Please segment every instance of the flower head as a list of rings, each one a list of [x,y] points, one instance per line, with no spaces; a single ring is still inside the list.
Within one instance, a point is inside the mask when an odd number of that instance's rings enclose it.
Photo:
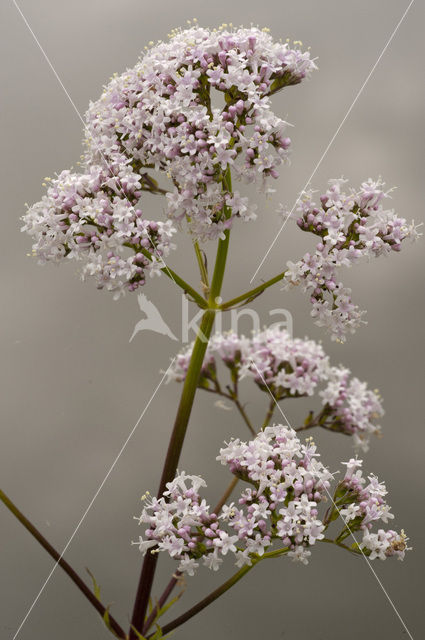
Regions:
[[[337,271],[340,266],[350,266],[363,257],[378,257],[401,249],[401,243],[408,238],[415,239],[419,236],[414,222],[410,223],[400,217],[392,210],[385,209],[383,203],[390,193],[383,190],[384,182],[369,180],[363,183],[357,192],[353,189],[343,190],[346,179],[329,180],[329,188],[320,198],[320,206],[313,200],[312,191],[302,194],[297,208],[301,214],[297,222],[300,229],[318,235],[320,239],[313,254],[307,253],[296,263],[288,262],[288,270],[285,277],[286,287],[301,284],[302,288],[309,293],[312,305],[311,313],[317,325],[325,327],[335,340],[344,341],[347,332],[353,333],[364,322],[363,317],[364,313],[352,302],[351,291],[338,281]]]
[[[366,383],[353,376],[348,368],[332,366],[321,345],[309,339],[292,338],[287,331],[275,327],[252,333],[251,339],[232,332],[214,335],[208,345],[198,386],[212,390],[217,390],[219,383],[218,365],[221,360],[230,371],[232,380],[252,379],[258,387],[278,401],[288,398],[317,395],[321,398],[323,407],[316,421],[321,427],[344,433],[353,437],[353,444],[364,451],[368,451],[369,439],[372,434],[380,435],[379,419],[384,415],[381,399],[377,391],[370,390]],[[184,381],[194,345],[190,345],[177,355],[168,372],[168,379]]]
[[[134,67],[112,77],[100,98],[90,104],[86,117],[85,153],[82,173],[63,171],[49,183],[46,196],[27,211],[23,227],[34,239],[33,252],[42,262],[75,259],[83,263],[83,276],[94,276],[99,287],[112,290],[117,294],[134,290],[145,283],[146,274],[158,274],[172,246],[170,239],[176,230],[176,225],[185,222],[196,239],[218,238],[238,219],[248,221],[256,218],[255,208],[230,185],[228,168],[236,179],[262,183],[278,175],[277,170],[287,157],[290,140],[284,134],[286,124],[272,112],[269,97],[284,87],[297,84],[316,67],[309,53],[273,41],[268,33],[254,27],[214,31],[194,26],[173,32],[168,43],[161,42],[147,51]],[[145,191],[166,195],[167,223],[148,220],[139,201]],[[158,171],[168,180],[170,189],[161,189],[148,172]],[[224,103],[224,107],[215,106],[217,95]]]
[[[337,487],[332,504],[336,511],[336,517],[319,516],[320,503],[332,497],[329,491],[332,474],[318,459],[319,455],[311,439],[301,442],[294,430],[281,424],[268,427],[248,443],[234,438],[222,448],[217,459],[246,484],[237,502],[222,506],[221,513],[215,514],[197,492],[205,485],[201,477],[180,473],[169,485],[161,498],[152,500],[137,520],[148,525],[145,535],[136,542],[143,554],[156,545],[158,551],[164,551],[179,562],[178,570],[192,575],[201,562],[209,569],[217,571],[226,556],[233,555],[237,566],[250,565],[262,558],[273,544],[275,555],[287,555],[293,560],[307,565],[311,547],[322,540],[331,521],[341,516],[346,526],[340,537],[360,529],[364,534],[360,549],[373,559],[395,555],[403,560],[407,539],[405,534],[379,529],[377,533],[372,531],[373,522],[380,520],[386,523],[392,515],[384,499],[386,488],[371,474],[367,486],[360,471],[361,461],[351,459],[347,464],[347,472],[343,480]]]

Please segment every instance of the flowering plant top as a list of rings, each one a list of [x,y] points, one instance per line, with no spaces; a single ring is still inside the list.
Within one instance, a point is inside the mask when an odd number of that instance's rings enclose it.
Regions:
[[[293,337],[276,326],[253,333],[250,339],[233,333],[212,335],[217,314],[248,303],[279,281],[285,290],[298,285],[309,294],[314,320],[340,342],[363,322],[363,312],[351,300],[351,291],[339,281],[339,267],[398,251],[406,239],[418,237],[416,226],[385,206],[390,194],[381,180],[365,180],[357,190],[347,186],[344,179],[331,180],[317,202],[312,191],[301,193],[297,203],[299,228],[318,237],[314,249],[262,284],[223,303],[221,296],[231,232],[237,221],[255,220],[257,207],[232,186],[232,181],[255,183],[265,192],[273,191],[268,184],[288,157],[290,145],[285,122],[272,112],[271,97],[282,88],[300,83],[317,68],[308,51],[272,40],[267,29],[223,27],[213,31],[196,26],[171,32],[169,43],[157,42],[133,68],[112,77],[98,101],[90,103],[85,122],[85,151],[80,172],[65,169],[52,179],[46,177],[47,193],[25,214],[23,229],[34,238],[33,251],[41,262],[80,261],[83,277],[94,276],[98,287],[113,291],[115,297],[144,285],[148,276],[164,273],[203,311],[195,342],[178,354],[163,377],[184,383],[156,497],[148,500],[138,521],[147,527],[137,543],[144,557],[128,634],[99,601],[99,587],[94,580],[94,594],[1,490],[0,499],[64,569],[99,613],[114,635],[123,640],[160,639],[221,596],[262,559],[284,556],[307,565],[314,544],[328,542],[367,559],[404,558],[408,540],[405,533],[373,526],[393,518],[385,498],[387,488],[373,475],[363,478],[360,459],[350,459],[344,476],[330,494],[332,475],[320,460],[311,436],[302,442],[297,432],[318,427],[350,436],[355,446],[367,452],[370,435],[379,433],[383,410],[380,395],[341,366],[333,366],[320,343]],[[247,442],[233,436],[216,458],[231,471],[233,479],[213,511],[199,493],[206,481],[177,470],[197,389],[217,394],[223,408],[223,397],[236,408],[253,438]],[[180,596],[166,603],[182,572],[192,576],[201,563],[215,572],[228,556],[233,557],[239,571],[187,611],[162,627],[158,620]],[[200,278],[200,292],[167,265],[178,230],[190,233]],[[319,411],[312,410],[298,427],[271,423],[275,409],[290,398],[311,397],[320,396]],[[158,551],[166,552],[178,562],[177,572],[149,612]],[[257,386],[269,402],[262,425],[254,424],[239,392],[244,377]],[[146,211],[145,193],[164,196],[165,220],[155,221]],[[211,278],[199,242],[216,242],[217,250]],[[236,502],[227,502],[239,482],[246,482]],[[229,376],[223,383],[223,363]]]
[[[43,261],[59,261],[67,257],[83,261],[83,276],[95,276],[98,285],[117,292],[132,291],[144,284],[146,273],[155,274],[164,266],[163,260],[175,246],[170,242],[178,223],[185,221],[194,238],[215,239],[231,227],[235,219],[251,220],[256,217],[254,206],[231,187],[229,169],[238,178],[264,185],[269,177],[278,177],[277,170],[287,156],[290,140],[283,134],[287,124],[271,111],[270,96],[286,86],[297,84],[316,67],[309,53],[273,41],[269,34],[256,28],[217,32],[198,27],[175,33],[169,43],[161,43],[149,50],[133,68],[113,77],[98,101],[91,103],[86,115],[85,154],[81,174],[66,170],[49,182],[46,196],[28,210],[23,228],[35,238],[34,253]],[[139,202],[144,191],[166,195],[168,222],[151,222]],[[164,173],[172,187],[169,191],[162,190],[148,172],[153,169]],[[214,106],[213,89],[223,95],[224,107]]]

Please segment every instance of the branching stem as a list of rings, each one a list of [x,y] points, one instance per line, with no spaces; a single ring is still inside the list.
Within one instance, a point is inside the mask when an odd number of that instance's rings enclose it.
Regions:
[[[87,599],[103,618],[107,610],[91,590],[69,564],[46,539],[30,521],[24,515],[16,506],[4,492],[0,490],[0,499],[11,512],[65,572]],[[109,623],[116,635],[124,640],[126,636],[125,632],[118,623],[108,611]]]

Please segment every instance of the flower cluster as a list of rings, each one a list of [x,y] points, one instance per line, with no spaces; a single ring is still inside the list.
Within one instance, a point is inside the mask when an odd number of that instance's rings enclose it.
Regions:
[[[384,414],[380,396],[377,390],[373,391],[367,388],[367,383],[361,381],[355,377],[351,378],[349,369],[341,367],[329,367],[327,374],[327,387],[318,393],[325,405],[320,417],[322,426],[353,436],[354,445],[364,451],[368,450],[369,435],[373,434],[380,435],[380,426],[376,423]]]
[[[151,548],[166,552],[179,562],[178,570],[193,575],[201,562],[210,569],[218,570],[226,554],[232,554],[237,566],[251,565],[268,553],[286,556],[307,565],[311,546],[324,538],[324,533],[332,521],[341,516],[347,525],[335,541],[338,545],[353,531],[361,529],[364,533],[361,549],[372,559],[396,555],[403,560],[406,537],[393,531],[371,532],[373,522],[380,520],[385,522],[392,517],[384,500],[385,488],[374,476],[369,476],[368,486],[357,469],[362,461],[350,460],[344,480],[338,485],[329,517],[319,518],[319,503],[328,496],[332,475],[318,459],[316,447],[310,438],[302,444],[294,430],[284,425],[275,425],[260,432],[250,443],[233,439],[222,448],[217,459],[237,477],[251,485],[242,491],[237,504],[224,505],[219,513],[214,513],[198,492],[206,484],[202,478],[181,473],[167,485],[167,489],[159,499],[151,499],[137,520],[148,527],[136,543],[144,554]],[[273,552],[267,551],[273,544]]]
[[[374,522],[381,521],[385,523],[394,518],[389,506],[384,499],[387,494],[385,484],[379,482],[376,476],[368,475],[368,484],[361,471],[362,461],[357,459],[351,459],[345,464],[347,468],[343,481],[337,489],[336,495],[339,505],[344,507],[339,509],[339,515],[345,520],[346,528],[339,537],[340,542],[357,530],[363,531],[363,538],[358,547],[372,559],[378,558],[382,560],[390,556],[396,556],[403,561],[405,554],[408,549],[406,543],[408,539],[402,530],[400,534],[392,530],[379,529],[376,533],[371,531]]]
[[[209,30],[195,26],[172,34],[168,43],[159,43],[150,49],[134,68],[112,78],[98,101],[91,103],[86,115],[85,153],[82,174],[64,170],[54,179],[47,178],[47,194],[26,212],[23,229],[34,238],[33,253],[43,262],[71,258],[83,261],[83,276],[94,276],[99,286],[121,293],[134,290],[145,283],[145,273],[158,273],[172,245],[169,239],[176,230],[173,223],[185,220],[194,236],[203,239],[220,237],[236,218],[250,220],[256,217],[254,205],[232,189],[229,168],[235,176],[251,182],[277,176],[277,169],[286,157],[291,140],[283,135],[286,123],[274,115],[270,108],[270,96],[283,87],[298,83],[316,67],[308,53],[273,41],[267,30],[252,28]],[[168,223],[147,221],[138,205],[143,191],[167,195]],[[146,170],[154,169],[165,174],[171,185],[171,191],[162,190]],[[215,106],[215,94],[219,95],[224,107]]]
[[[322,346],[311,340],[291,338],[287,331],[275,327],[253,333],[250,339],[232,332],[214,335],[208,345],[201,374],[201,386],[208,386],[208,383],[216,381],[216,358],[222,360],[232,373],[233,378],[241,379],[247,376],[251,377],[262,390],[271,391],[277,400],[287,396],[313,395],[318,382],[323,378],[329,366],[328,358],[324,352]],[[185,378],[193,346],[192,343],[177,356],[169,372],[169,378],[181,381]]]
[[[49,184],[46,195],[28,210],[24,220],[23,230],[28,232],[34,239],[33,252],[42,263],[49,261],[57,263],[64,259],[75,259],[84,262],[82,277],[94,276],[98,287],[114,291],[117,296],[126,290],[132,291],[144,284],[147,272],[152,276],[164,267],[163,259],[174,246],[170,241],[174,231],[171,221],[159,222],[146,220],[140,208],[135,208],[144,187],[143,178],[132,171],[128,166],[124,166],[113,175],[98,165],[91,165],[86,173],[73,173],[69,170],[63,171],[53,180],[47,179]]]
[[[287,262],[288,270],[285,276],[286,287],[299,284],[311,295],[312,309],[311,314],[315,319],[317,325],[325,327],[331,334],[333,339],[344,341],[347,331],[352,332],[363,322],[362,317],[364,313],[352,302],[351,291],[338,281],[337,270],[339,266],[350,266],[363,257],[374,257],[400,250],[402,241],[409,237],[414,239],[418,236],[414,223],[409,224],[391,210],[384,209],[383,202],[390,194],[384,191],[382,182],[369,180],[361,185],[358,191],[351,189],[346,194],[343,190],[344,179],[329,180],[329,188],[320,198],[320,206],[314,201],[312,191],[302,195],[298,208],[302,215],[298,219],[298,225],[303,231],[307,231],[319,236],[320,240],[313,253],[306,253],[302,259],[295,263]]]
[[[349,368],[331,366],[321,345],[311,340],[292,338],[287,331],[276,327],[253,333],[250,339],[233,332],[213,335],[207,348],[200,379],[199,386],[214,391],[219,391],[221,387],[218,378],[218,361],[222,361],[230,371],[233,382],[248,377],[252,378],[261,390],[272,394],[277,401],[289,397],[312,396],[317,392],[323,403],[323,409],[313,420],[315,425],[352,435],[354,445],[366,451],[368,447],[369,435],[380,433],[380,426],[375,422],[384,415],[383,408],[378,393],[367,388],[367,384],[350,375]],[[193,346],[193,344],[177,355],[168,373],[168,378],[180,381],[185,379]]]
[[[136,173],[151,168],[164,172],[172,183],[172,190],[167,195],[168,214],[175,220],[186,220],[192,232],[200,238],[215,238],[231,225],[235,216],[247,221],[255,217],[254,209],[237,191],[233,191],[225,172],[230,167],[235,177],[253,181],[277,176],[277,169],[287,155],[290,141],[284,134],[286,123],[274,115],[270,108],[270,96],[283,87],[298,83],[315,68],[309,53],[273,41],[267,31],[256,28],[224,28],[212,31],[196,25],[188,29],[173,31],[168,42],[160,42],[147,51],[134,68],[112,78],[98,101],[91,103],[86,115],[88,133],[85,162],[89,165],[100,163],[102,156],[114,167],[132,167]]]
[[[178,569],[192,576],[200,561],[210,569],[217,570],[228,552],[234,554],[237,566],[250,565],[256,556],[263,556],[273,539],[278,539],[283,546],[282,551],[294,559],[306,563],[309,555],[308,547],[323,538],[323,524],[317,517],[317,506],[329,485],[331,474],[318,460],[314,444],[301,444],[294,431],[290,428],[279,425],[267,428],[249,443],[233,440],[224,447],[217,458],[236,475],[252,485],[242,493],[237,507],[234,503],[223,506],[221,514],[211,513],[205,501],[200,498],[198,490],[206,484],[201,478],[180,473],[168,486],[163,498],[152,500],[138,519],[140,523],[147,523],[149,527],[137,543],[142,553],[157,545],[159,551],[166,551],[180,562]]]
[[[292,559],[307,563],[310,552],[307,548],[323,538],[324,524],[318,517],[318,504],[326,494],[332,475],[317,459],[316,447],[309,438],[303,445],[292,428],[281,425],[274,425],[259,433],[255,439],[247,443],[233,439],[225,448],[221,449],[217,459],[223,464],[228,466],[232,474],[254,486],[242,493],[239,504],[248,505],[254,515],[263,519],[270,517],[270,524],[266,534],[267,538],[280,539]],[[251,513],[245,514],[243,509],[234,509],[229,518],[226,510],[226,515],[230,526],[237,526],[239,537],[253,534]],[[244,552],[240,552],[239,557],[240,562],[250,562],[250,552],[248,547]],[[256,536],[259,545],[264,534],[260,531]],[[261,553],[261,548],[255,552]]]

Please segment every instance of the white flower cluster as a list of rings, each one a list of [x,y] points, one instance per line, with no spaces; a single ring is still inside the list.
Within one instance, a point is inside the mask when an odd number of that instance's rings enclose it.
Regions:
[[[327,387],[318,393],[324,405],[322,416],[323,425],[335,430],[352,435],[355,446],[366,452],[368,450],[369,434],[380,434],[380,426],[374,422],[380,419],[384,414],[380,396],[377,390],[373,391],[367,388],[367,383],[361,381],[355,377],[351,378],[349,369],[341,367],[329,367],[327,374]]]
[[[287,331],[275,327],[252,333],[252,338],[240,336],[234,332],[218,333],[212,336],[208,345],[203,365],[202,374],[203,378],[214,380],[216,369],[215,359],[221,359],[237,378],[252,377],[261,389],[267,390],[264,381],[277,399],[287,396],[313,395],[318,382],[323,379],[329,367],[328,358],[325,354],[321,345],[311,340],[292,338]],[[177,356],[169,372],[169,378],[181,381],[185,378],[193,347],[193,342]]]
[[[222,449],[217,459],[227,466],[233,474],[255,486],[243,492],[239,504],[248,505],[248,514],[237,508],[228,520],[230,526],[236,526],[239,536],[253,535],[251,527],[252,516],[270,518],[271,526],[267,533],[267,539],[280,539],[284,547],[288,548],[289,557],[307,564],[310,553],[307,548],[323,538],[324,524],[318,517],[317,505],[324,497],[329,487],[332,476],[317,458],[316,446],[309,440],[302,444],[293,429],[282,425],[274,425],[259,433],[255,439],[247,443],[235,439]],[[239,552],[239,564],[250,562],[250,551]],[[261,532],[256,536],[261,544]],[[262,554],[261,549],[255,552]]]
[[[210,30],[193,25],[190,29],[174,31],[168,43],[160,42],[149,50],[132,69],[113,77],[98,101],[91,103],[86,115],[88,130],[86,160],[87,165],[100,163],[102,154],[113,167],[131,166],[136,173],[151,168],[164,172],[172,182],[172,191],[167,194],[168,213],[174,220],[186,220],[191,231],[199,238],[215,238],[231,225],[236,216],[246,221],[255,218],[254,208],[237,191],[233,192],[225,176],[227,167],[231,168],[234,176],[251,182],[277,176],[277,169],[286,156],[290,141],[284,134],[286,123],[274,115],[270,108],[270,96],[283,87],[298,83],[315,68],[308,52],[292,49],[286,44],[275,43],[267,32],[258,28]],[[228,220],[222,213],[224,204],[233,209]],[[224,101],[224,107],[214,105]]]
[[[213,390],[217,388],[218,380],[217,363],[221,360],[230,370],[233,381],[248,377],[252,378],[261,390],[271,393],[277,401],[287,397],[313,396],[318,391],[324,407],[317,418],[318,425],[353,436],[353,444],[367,452],[370,435],[380,433],[380,427],[376,422],[384,413],[378,393],[368,389],[367,384],[350,375],[349,368],[331,366],[321,345],[311,340],[292,338],[287,331],[276,327],[253,333],[250,339],[232,332],[214,335],[211,339],[205,355],[199,386]],[[193,346],[192,344],[177,355],[168,373],[168,378],[183,382],[188,368]]]
[[[174,32],[168,43],[157,43],[133,68],[113,77],[98,101],[91,103],[86,115],[86,147],[82,174],[63,170],[55,179],[45,178],[49,184],[47,194],[26,212],[23,229],[34,238],[33,253],[43,262],[69,258],[83,261],[83,276],[94,276],[99,287],[114,291],[117,297],[125,291],[133,291],[145,283],[145,273],[157,273],[164,266],[163,259],[173,247],[169,240],[175,231],[172,221],[186,221],[192,233],[202,239],[221,237],[234,219],[251,220],[256,217],[255,206],[231,187],[227,170],[231,168],[234,176],[250,182],[278,176],[277,169],[286,157],[291,140],[283,135],[286,124],[270,110],[270,96],[285,86],[298,83],[316,67],[308,54],[273,41],[269,34],[256,28],[212,31],[195,26],[186,30]],[[143,191],[167,195],[167,223],[146,220],[138,206]],[[151,168],[165,173],[171,185],[171,191],[162,190],[148,172]],[[215,107],[213,94],[218,94],[225,107]]]
[[[298,220],[298,227],[321,237],[313,253],[306,253],[302,259],[295,263],[287,262],[288,270],[285,277],[286,287],[299,284],[311,295],[312,313],[317,325],[325,327],[335,340],[344,341],[347,331],[353,333],[363,321],[362,317],[364,313],[352,302],[350,290],[337,280],[337,269],[341,266],[350,266],[363,257],[374,257],[400,250],[402,241],[407,238],[416,239],[418,235],[414,223],[409,224],[391,210],[384,209],[382,201],[390,195],[382,190],[384,185],[381,181],[369,181],[363,183],[358,191],[351,189],[347,193],[343,191],[344,179],[329,180],[329,188],[320,198],[320,206],[313,199],[312,192],[304,193],[297,209],[303,214]]]
[[[126,290],[133,291],[145,283],[146,273],[155,274],[164,266],[163,259],[174,246],[170,240],[175,231],[170,221],[158,222],[146,220],[140,209],[135,208],[143,190],[143,178],[133,172],[127,165],[117,170],[114,175],[98,165],[91,165],[86,173],[73,173],[69,170],[63,171],[53,180],[48,179],[49,186],[41,201],[30,207],[24,218],[23,230],[28,232],[34,239],[33,252],[43,264],[48,261],[57,263],[65,259],[74,259],[83,262],[82,277],[94,276],[98,287],[114,291],[117,297]]]
[[[274,539],[279,539],[283,551],[294,559],[307,563],[308,547],[323,538],[323,524],[317,517],[317,505],[329,486],[330,472],[316,459],[317,455],[314,444],[301,444],[293,429],[279,425],[267,428],[249,443],[233,440],[224,447],[217,458],[236,475],[253,485],[241,493],[238,507],[233,503],[223,506],[221,514],[211,513],[207,504],[199,495],[199,489],[206,485],[202,478],[181,473],[168,486],[163,498],[155,499],[144,509],[138,521],[149,525],[144,540],[141,536],[137,544],[143,553],[154,546],[179,560],[179,570],[192,576],[200,561],[210,569],[217,570],[223,561],[222,557],[230,553],[234,554],[237,566],[251,565],[254,556],[262,556]]]
[[[275,425],[260,432],[250,443],[233,439],[222,448],[217,459],[237,477],[251,485],[242,491],[237,504],[224,505],[220,513],[213,513],[198,491],[207,485],[202,478],[181,473],[169,484],[162,497],[150,500],[137,520],[148,527],[136,543],[144,554],[153,547],[158,551],[164,551],[179,562],[178,570],[193,576],[201,561],[209,569],[218,570],[227,554],[233,554],[237,566],[250,565],[264,555],[269,547],[275,545],[273,551],[307,565],[311,546],[324,538],[324,533],[331,522],[341,515],[349,525],[350,531],[345,527],[336,541],[341,543],[354,530],[361,529],[364,533],[361,549],[372,559],[395,555],[403,559],[406,548],[406,537],[393,531],[371,532],[373,522],[380,520],[385,522],[392,517],[384,500],[385,488],[374,476],[369,476],[369,485],[365,486],[358,468],[362,461],[350,460],[345,477],[336,490],[334,506],[340,504],[335,517],[321,518],[318,511],[319,504],[329,493],[331,474],[318,459],[316,447],[310,438],[302,444],[294,430],[284,425]]]
[[[347,529],[340,538],[341,540],[350,535],[354,531],[359,530],[363,532],[363,538],[359,545],[360,549],[372,559],[378,558],[383,560],[390,556],[396,556],[400,561],[404,559],[405,551],[410,549],[406,544],[408,539],[402,530],[400,534],[393,530],[380,529],[376,532],[371,531],[372,527],[375,522],[381,521],[385,523],[394,518],[389,506],[384,499],[388,493],[385,484],[379,482],[375,475],[368,475],[368,484],[361,471],[362,461],[357,459],[350,459],[348,463],[343,463],[348,467],[344,479],[338,489],[336,494],[339,500],[339,504],[344,506],[338,512],[346,523]]]

